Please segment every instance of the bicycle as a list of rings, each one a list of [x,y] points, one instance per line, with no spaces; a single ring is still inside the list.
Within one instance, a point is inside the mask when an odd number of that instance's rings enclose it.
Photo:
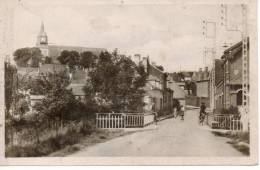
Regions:
[[[204,113],[200,113],[199,118],[199,124],[203,126],[204,121],[207,114],[206,112]]]

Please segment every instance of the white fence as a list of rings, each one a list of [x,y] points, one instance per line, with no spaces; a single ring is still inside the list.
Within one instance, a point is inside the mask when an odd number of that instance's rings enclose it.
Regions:
[[[154,119],[154,115],[152,114],[148,114],[138,113],[140,114],[132,113],[126,113],[128,114],[122,113],[96,113],[96,126],[97,128],[108,129],[115,129],[128,128],[132,128],[143,127],[151,123],[153,123]]]
[[[216,114],[212,114],[207,116],[207,123],[214,129],[222,129],[234,131],[241,131],[243,130],[243,126],[242,121],[237,118],[234,117],[234,115],[228,115]]]

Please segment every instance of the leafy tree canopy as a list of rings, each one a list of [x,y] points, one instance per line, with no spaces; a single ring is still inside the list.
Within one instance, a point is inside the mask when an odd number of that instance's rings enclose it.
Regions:
[[[34,47],[32,48],[21,48],[16,50],[13,55],[14,55],[14,59],[17,65],[21,67],[28,67],[26,66],[34,67],[38,67],[42,56],[41,52],[39,48]]]
[[[5,63],[5,72],[4,70],[5,76],[5,106],[8,114],[13,101],[13,99],[15,95],[17,87],[17,71],[15,67],[7,63]]]
[[[84,53],[83,51],[80,55],[80,59],[79,63],[81,67],[82,66],[84,68],[93,68],[95,64],[95,62],[97,58],[97,56],[95,56],[92,52],[86,51]]]
[[[132,110],[136,111],[141,108],[142,108],[143,104],[142,99],[144,92],[143,88],[146,82],[146,73],[143,66],[138,66],[130,59],[124,56],[120,56],[115,53],[111,54],[107,52],[102,52],[99,57],[95,68],[89,72],[90,79],[87,86],[88,91],[85,90],[87,96],[91,94],[89,93],[97,94],[101,101],[107,104],[106,106],[112,111],[121,111]]]
[[[76,66],[79,65],[80,55],[77,51],[70,51],[64,50],[64,52],[63,50],[58,58],[58,61],[62,64],[67,65],[69,66],[71,70],[75,69]]]

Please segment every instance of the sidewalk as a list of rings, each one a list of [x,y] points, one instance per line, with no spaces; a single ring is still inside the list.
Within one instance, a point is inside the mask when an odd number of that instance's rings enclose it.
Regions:
[[[186,108],[189,109],[200,109],[200,107],[196,106],[186,105]],[[207,107],[206,110],[206,112],[212,113],[213,112],[211,108]]]

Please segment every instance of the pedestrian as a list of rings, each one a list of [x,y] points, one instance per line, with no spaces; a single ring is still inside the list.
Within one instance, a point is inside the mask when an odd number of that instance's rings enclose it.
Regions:
[[[158,115],[157,112],[153,112],[154,116],[154,122],[157,126],[158,119]]]
[[[199,121],[202,126],[205,118],[206,112],[206,110],[205,112],[206,108],[205,103],[202,102],[201,106],[200,107],[199,120]]]
[[[173,99],[173,104],[174,114],[174,118],[177,118],[178,114],[178,108],[180,105],[180,104],[179,100],[175,99]]]
[[[181,104],[180,109],[181,107],[180,112],[181,120],[184,120],[184,108]]]

